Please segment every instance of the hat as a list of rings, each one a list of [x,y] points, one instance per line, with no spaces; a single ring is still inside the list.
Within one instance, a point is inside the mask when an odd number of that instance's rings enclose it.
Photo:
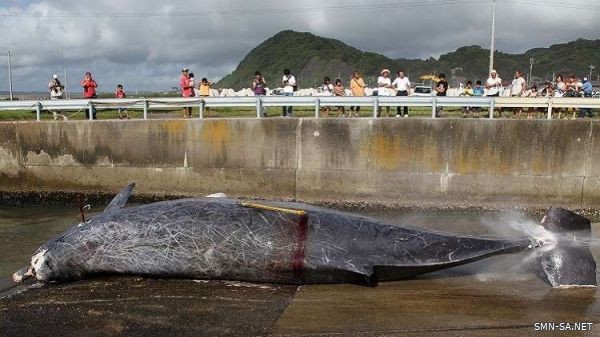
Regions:
[[[181,71],[184,72],[188,72],[189,70],[189,68],[182,68]]]
[[[58,75],[57,74],[53,74],[52,77],[54,79],[58,79]]]
[[[388,74],[391,73],[389,69],[384,69],[381,71],[381,75],[382,75],[387,72]]]
[[[490,72],[490,73],[494,73],[497,74],[497,71],[495,69]]]
[[[583,79],[584,83],[586,81],[588,81],[588,77],[584,77]]]

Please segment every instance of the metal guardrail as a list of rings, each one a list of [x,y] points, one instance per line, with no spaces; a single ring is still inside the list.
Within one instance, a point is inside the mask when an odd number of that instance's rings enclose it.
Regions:
[[[205,108],[234,107],[256,108],[256,118],[262,118],[263,107],[280,107],[284,106],[303,107],[314,107],[315,117],[319,118],[321,107],[330,106],[350,106],[373,107],[373,118],[377,118],[379,108],[386,107],[406,106],[411,107],[431,107],[431,118],[437,118],[436,113],[438,108],[449,107],[475,107],[490,110],[489,118],[494,119],[493,110],[500,108],[538,108],[546,110],[548,114],[548,119],[552,119],[552,110],[560,108],[580,108],[600,109],[600,98],[535,98],[489,97],[421,97],[373,96],[369,97],[327,96],[256,96],[254,97],[218,97],[196,98],[163,98],[129,99],[55,100],[27,101],[8,101],[0,102],[0,110],[36,110],[37,120],[41,120],[41,113],[45,110],[88,110],[90,121],[93,117],[92,110],[123,108],[139,109],[143,110],[143,118],[148,120],[148,110],[153,109],[161,109],[191,107],[199,107],[200,112],[199,117],[203,119]]]

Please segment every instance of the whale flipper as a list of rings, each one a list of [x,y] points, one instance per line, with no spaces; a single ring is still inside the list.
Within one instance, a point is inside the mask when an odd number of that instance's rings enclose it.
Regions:
[[[116,195],[105,209],[104,212],[108,211],[122,208],[126,204],[130,197],[135,187],[135,183],[131,183]]]

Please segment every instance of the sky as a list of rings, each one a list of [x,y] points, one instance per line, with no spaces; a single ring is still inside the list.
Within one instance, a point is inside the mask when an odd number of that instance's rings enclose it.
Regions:
[[[420,58],[437,57],[465,45],[479,45],[490,48],[491,0],[312,0],[295,1],[273,0],[200,0],[146,0],[142,1],[112,0],[83,1],[79,0],[0,0],[0,91],[8,90],[6,51],[11,50],[14,91],[44,91],[53,73],[63,77],[63,65],[67,66],[70,91],[79,91],[78,83],[85,71],[91,71],[103,91],[112,91],[120,82],[128,91],[165,90],[178,85],[179,70],[188,66],[199,78],[206,77],[214,81],[231,72],[250,50],[279,31],[288,29],[311,32],[317,35],[339,39],[362,50],[381,53],[392,58]],[[600,3],[596,0],[547,0],[542,3],[536,0],[497,0],[497,50],[514,53],[582,38],[600,39]]]

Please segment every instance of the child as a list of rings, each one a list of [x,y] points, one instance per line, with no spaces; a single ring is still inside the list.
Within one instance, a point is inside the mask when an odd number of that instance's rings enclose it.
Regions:
[[[341,80],[342,79],[336,79],[334,89],[334,95],[337,96],[345,96],[345,89]],[[338,106],[337,109],[337,113],[338,111],[337,117],[342,117],[345,112],[345,107],[343,106]]]
[[[473,96],[476,97],[483,97],[485,93],[485,90],[483,86],[482,87],[482,83],[479,79],[476,83],[475,87],[473,89]],[[478,116],[481,111],[482,110],[481,107],[477,107],[473,109],[476,113]]]
[[[461,96],[472,97],[474,96],[474,91],[472,85],[472,81],[467,81],[466,86],[461,94]],[[470,108],[472,107],[465,106],[467,107],[462,107],[463,114],[463,118],[467,118],[472,109]]]
[[[189,73],[189,85],[192,89],[192,91],[194,87],[195,89],[196,84],[194,76],[195,76],[194,73]],[[194,96],[196,95],[192,95],[192,97]]]
[[[200,83],[198,93],[199,91],[199,97],[209,97],[212,84],[207,78],[202,78]],[[210,108],[206,107],[204,117],[208,117],[209,109]]]
[[[319,89],[321,97],[322,96],[332,96],[333,94],[334,88],[332,84],[329,82],[331,81],[329,77],[325,77],[323,83],[323,87],[322,85]],[[331,107],[329,106],[325,106],[321,109],[324,109],[322,113],[324,117],[329,117],[330,111],[331,111]]]
[[[119,84],[116,89],[115,96],[118,99],[124,99],[126,98],[126,94],[121,84]],[[124,107],[119,107],[118,110],[119,115],[119,119],[123,119],[124,117],[128,119],[130,119],[127,109]]]
[[[475,87],[473,89],[473,96],[478,97],[482,97],[484,94],[484,89],[482,85],[482,82],[478,80],[476,83]]]
[[[539,94],[538,88],[536,84],[533,84],[530,89],[526,91],[526,92],[523,96],[527,97],[534,98],[540,97]],[[538,108],[529,108],[528,111],[528,119],[532,119],[534,118],[533,113],[537,111],[537,118],[540,118],[540,109]]]

